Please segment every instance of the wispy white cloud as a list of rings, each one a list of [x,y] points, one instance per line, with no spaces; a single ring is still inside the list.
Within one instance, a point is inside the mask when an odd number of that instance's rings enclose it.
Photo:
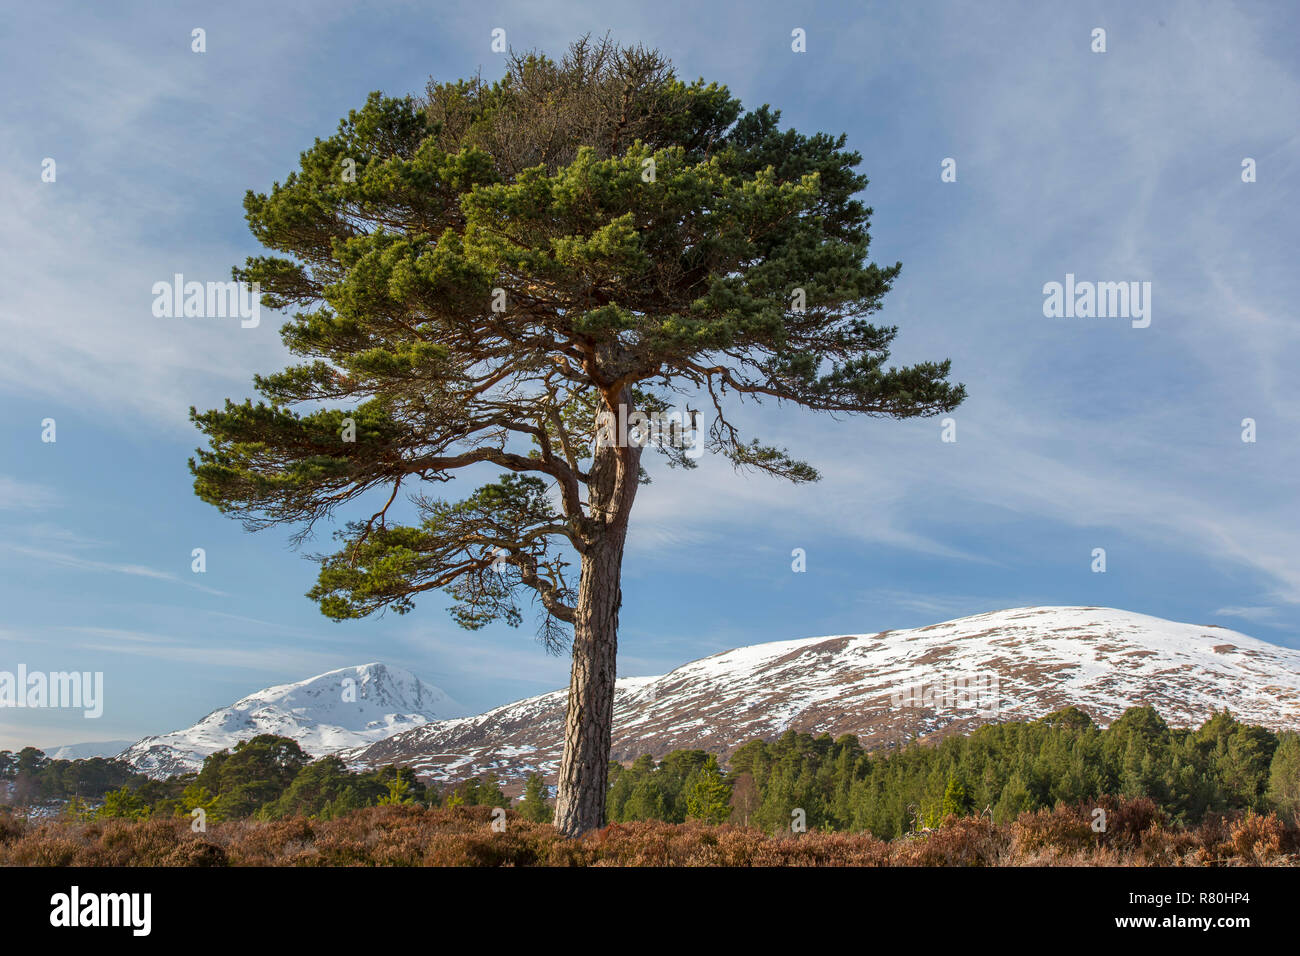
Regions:
[[[1266,623],[1276,619],[1278,615],[1278,609],[1271,606],[1230,606],[1219,608],[1214,612],[1215,616],[1223,616],[1236,617],[1258,623]]]
[[[979,595],[969,595],[889,588],[872,588],[857,595],[857,602],[876,615],[884,614],[893,616],[880,622],[880,629],[900,627],[899,619],[904,616],[919,615],[930,624],[984,612],[1033,605],[1041,602],[1025,595],[994,597]]]
[[[1,550],[39,561],[75,570],[102,573],[113,573],[179,583],[202,592],[219,596],[227,596],[225,592],[183,579],[174,573],[160,570],[139,564],[96,560],[73,554],[11,543],[0,544]]]
[[[0,475],[0,510],[32,511],[49,508],[59,500],[57,494],[43,485],[22,481],[6,475]]]
[[[64,626],[57,630],[79,637],[60,646],[65,649],[99,652],[148,658],[153,660],[236,668],[267,673],[291,674],[294,680],[346,665],[349,661],[340,661],[339,654],[318,652],[296,646],[261,642],[245,646],[184,636],[131,629],[89,626]]]
[[[437,670],[456,674],[460,678],[489,678],[493,680],[552,684],[557,688],[568,684],[569,666],[567,656],[552,656],[523,629],[512,633],[515,639],[484,640],[469,632],[459,632],[449,636],[423,627],[416,627],[401,632],[397,638],[413,652],[437,664]]]
[[[45,562],[79,570],[117,573],[150,578],[158,580],[176,580],[176,575],[144,566],[126,563],[97,561],[66,553],[12,544],[6,544],[4,549],[15,554]]]
[[[342,660],[336,655],[328,655],[295,648],[210,646],[148,646],[142,643],[130,644],[116,639],[110,642],[86,641],[75,644],[78,649],[144,657],[157,661],[171,661],[197,666],[217,668],[235,668],[267,674],[274,673],[293,676],[278,679],[297,680],[349,664],[349,660]]]

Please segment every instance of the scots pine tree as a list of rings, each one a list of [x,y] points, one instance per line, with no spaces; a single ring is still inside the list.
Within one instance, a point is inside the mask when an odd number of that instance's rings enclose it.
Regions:
[[[102,818],[111,818],[139,820],[149,817],[149,808],[133,790],[124,785],[119,790],[107,792],[104,796],[104,802],[96,812],[96,816]]]
[[[724,779],[715,757],[711,756],[706,764],[693,773],[685,789],[684,795],[687,818],[699,820],[714,825],[726,822],[732,813],[731,799],[732,793],[731,785]]]
[[[1284,732],[1278,736],[1278,745],[1271,760],[1267,796],[1272,808],[1287,820],[1300,819],[1300,736],[1293,732]]]
[[[394,777],[387,783],[387,793],[378,799],[377,804],[381,806],[390,805],[400,805],[413,804],[415,800],[410,793],[410,786],[407,780],[401,777]]]
[[[949,816],[964,816],[970,808],[970,799],[967,789],[954,773],[950,772],[941,801],[938,817],[940,823]]]
[[[583,39],[557,62],[538,55],[512,56],[503,79],[431,83],[421,99],[372,96],[327,139],[315,141],[285,180],[244,200],[249,227],[271,254],[250,258],[234,277],[260,286],[265,306],[297,310],[281,336],[300,363],[254,380],[262,399],[191,415],[210,445],[191,462],[197,495],[255,529],[285,523],[304,541],[318,523],[351,514],[310,593],[328,617],[344,621],[388,608],[403,614],[426,592],[442,589],[462,627],[522,621],[521,598],[530,594],[539,609],[541,638],[552,648],[571,646],[572,670],[556,807],[558,828],[572,836],[603,824],[613,705],[622,556],[647,449],[675,467],[695,465],[687,434],[734,465],[798,483],[817,479],[814,467],[742,433],[734,418],[739,401],[787,402],[820,412],[903,418],[947,412],[965,396],[944,361],[892,368],[885,363],[897,329],[870,322],[901,268],[868,262],[869,210],[855,197],[867,185],[842,137],[785,130],[769,107],[748,112],[718,84],[681,81],[658,52]],[[648,443],[638,415],[657,420],[679,400],[699,407]],[[456,477],[474,489],[456,501],[433,493]],[[392,506],[403,495],[414,504],[414,519],[398,521]]]
[[[527,778],[521,799],[517,807],[518,813],[526,820],[539,823],[551,823],[553,818],[553,809],[547,800],[547,792],[544,780],[540,774],[532,773]]]

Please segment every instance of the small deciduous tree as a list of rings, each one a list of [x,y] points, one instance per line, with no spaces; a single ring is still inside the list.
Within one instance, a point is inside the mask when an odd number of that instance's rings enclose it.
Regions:
[[[734,782],[730,799],[732,810],[732,821],[743,826],[749,826],[751,819],[761,806],[761,797],[752,773],[746,771],[737,775]]]
[[[197,495],[254,528],[293,522],[302,536],[347,504],[375,495],[378,510],[340,531],[340,550],[322,557],[319,581],[310,593],[327,616],[343,620],[387,608],[406,613],[426,591],[447,591],[458,623],[472,630],[496,619],[520,623],[519,595],[531,593],[541,608],[541,637],[555,650],[571,642],[572,670],[556,804],[556,825],[570,836],[604,824],[623,558],[628,524],[643,470],[646,430],[620,424],[667,413],[677,397],[703,405],[649,445],[672,465],[691,467],[685,435],[742,468],[804,483],[818,477],[813,466],[740,433],[734,402],[772,400],[830,413],[906,418],[950,411],[964,398],[945,361],[887,367],[894,328],[869,322],[901,268],[868,263],[869,210],[855,196],[867,184],[842,136],[799,134],[767,107],[749,112],[717,84],[683,83],[657,52],[582,39],[558,62],[536,55],[512,56],[503,80],[431,83],[423,99],[372,97],[301,156],[300,168],[266,194],[249,193],[244,204],[253,234],[275,254],[251,258],[235,277],[260,284],[266,306],[301,308],[281,333],[288,348],[306,361],[255,381],[264,399],[192,415],[211,443],[191,462]],[[487,465],[505,472],[457,502],[423,491]],[[401,492],[411,492],[419,518],[403,526],[389,512]]]

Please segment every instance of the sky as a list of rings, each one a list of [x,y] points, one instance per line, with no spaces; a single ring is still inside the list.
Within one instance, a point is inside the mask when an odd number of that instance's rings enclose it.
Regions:
[[[186,463],[200,441],[187,412],[250,396],[252,377],[288,363],[277,329],[288,317],[264,310],[255,329],[232,319],[155,318],[152,286],[173,276],[220,281],[259,248],[242,219],[245,190],[265,191],[370,92],[421,93],[427,80],[502,73],[491,31],[503,28],[511,48],[557,54],[584,32],[659,48],[685,77],[720,81],[750,109],[769,102],[798,131],[844,133],[863,159],[875,262],[904,266],[879,318],[898,327],[895,362],[948,358],[970,398],[943,422],[833,418],[797,409],[746,406],[738,421],[821,469],[822,482],[795,487],[706,458],[695,471],[656,470],[638,496],[624,569],[619,676],[652,675],[721,650],[765,641],[918,626],[982,611],[1029,605],[1100,605],[1226,628],[1300,648],[1300,414],[1292,388],[1300,357],[1297,184],[1300,180],[1300,11],[1274,3],[820,3],[775,2],[261,3],[28,4],[6,13],[0,40],[0,524],[0,670],[103,672],[103,716],[62,709],[0,709],[0,748],[125,739],[179,729],[252,690],[374,660],[410,669],[472,713],[566,685],[569,665],[537,644],[532,625],[459,631],[436,595],[410,613],[335,624],[303,595],[314,584],[313,545],[294,550],[288,528],[250,533],[195,497]],[[1044,315],[1045,284],[1077,281],[1150,283],[1150,322]],[[206,571],[192,571],[193,549],[204,548]],[[205,30],[206,51],[192,51],[194,29]]]

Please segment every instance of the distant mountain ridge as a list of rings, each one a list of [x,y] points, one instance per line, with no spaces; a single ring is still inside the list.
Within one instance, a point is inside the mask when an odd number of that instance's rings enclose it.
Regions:
[[[260,734],[275,734],[292,738],[314,758],[363,745],[462,711],[446,693],[398,667],[374,662],[335,670],[302,681],[270,687],[247,696],[229,706],[215,710],[191,727],[163,735],[146,737],[117,755],[140,771],[156,778],[200,769],[205,756]]]
[[[750,739],[775,736],[785,731],[858,735],[866,747],[891,746],[919,736],[965,731],[987,722],[1032,719],[1073,704],[1105,724],[1133,705],[1151,705],[1172,725],[1197,726],[1216,709],[1229,708],[1242,720],[1275,728],[1300,728],[1300,653],[1220,627],[1184,624],[1116,609],[1089,607],[1030,607],[991,612],[915,629],[782,641],[739,648],[689,663],[659,677],[621,678],[616,685],[613,758],[626,761],[647,753],[659,757],[676,748],[702,748],[723,756]],[[441,782],[491,771],[515,779],[534,770],[553,778],[561,755],[566,692],[559,690],[499,707],[478,716],[435,721],[338,754],[356,768],[399,762]],[[998,699],[996,710],[980,712],[992,693]]]
[[[52,760],[74,760],[89,759],[98,757],[109,758],[116,756],[133,743],[129,740],[111,740],[109,741],[89,742],[65,745],[45,751],[46,757]]]
[[[867,748],[896,745],[917,737],[966,731],[987,722],[1031,719],[1073,704],[1105,724],[1133,705],[1153,705],[1170,724],[1198,726],[1214,710],[1228,707],[1242,720],[1275,728],[1300,729],[1300,653],[1223,628],[1185,624],[1120,610],[1091,607],[1030,607],[991,612],[914,629],[771,642],[725,651],[684,665],[662,676],[621,678],[616,686],[613,758],[628,761],[647,752],[657,758],[674,749],[702,748],[724,757],[745,741],[790,731],[857,735]],[[205,756],[263,732],[292,737],[313,757],[334,753],[358,769],[396,762],[443,783],[493,771],[513,780],[535,771],[553,778],[560,758],[567,691],[558,690],[467,717],[443,691],[392,665],[372,662],[261,690],[210,714],[191,728],[141,740],[122,751],[120,757],[155,778],[199,769]],[[355,700],[344,699],[347,680],[355,691]]]

